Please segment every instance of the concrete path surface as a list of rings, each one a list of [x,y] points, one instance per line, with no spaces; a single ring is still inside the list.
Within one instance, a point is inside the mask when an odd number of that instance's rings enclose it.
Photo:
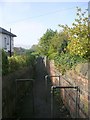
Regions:
[[[35,118],[50,118],[51,116],[50,109],[51,111],[50,107],[51,109],[50,104],[50,99],[47,103],[46,99],[46,95],[45,82],[45,75],[47,75],[47,73],[45,69],[44,63],[42,58],[38,58],[37,60],[36,69],[36,77],[34,89],[34,95],[35,97],[34,98],[35,102],[34,100],[35,104]]]
[[[49,118],[53,117],[51,115],[51,92],[50,94],[51,87],[49,83],[51,82],[49,80],[48,85],[47,93],[46,95],[45,79],[45,75],[47,75],[47,74],[43,60],[40,56],[37,60],[37,61],[35,69],[35,79],[33,89],[34,90],[29,93],[27,93],[27,94],[22,101],[22,102],[19,108],[21,108],[17,111],[19,111],[18,114],[18,118]],[[70,117],[70,116],[67,110],[65,109],[63,112],[63,107],[64,109],[63,104],[61,100],[60,105],[57,101],[57,98],[55,98],[54,105],[54,111],[53,118],[61,118]],[[33,95],[32,93],[33,91]]]

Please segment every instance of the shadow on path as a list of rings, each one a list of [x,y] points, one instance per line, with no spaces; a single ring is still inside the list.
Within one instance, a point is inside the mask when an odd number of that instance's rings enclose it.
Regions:
[[[47,75],[46,69],[45,68],[44,63],[42,58],[38,58],[37,60],[36,69],[36,77],[34,89],[34,95],[35,97],[34,98],[35,102],[34,100],[35,106],[34,104],[35,110],[35,118],[50,118],[51,116],[50,107],[51,109],[50,104],[50,100],[48,103],[46,100],[46,96],[45,81],[45,75]]]
[[[18,116],[21,118],[51,118],[51,95],[50,91],[51,87],[50,83],[51,84],[49,80],[48,83],[48,89],[47,93],[49,94],[46,95],[45,79],[45,75],[47,75],[46,69],[44,64],[43,59],[44,58],[40,57],[36,59],[38,60],[37,61],[35,69],[35,79],[33,88],[34,92],[33,90],[34,94],[33,92],[34,96],[34,112],[33,109],[33,100],[32,91],[25,96],[20,106],[21,106],[19,111],[21,111]],[[56,99],[54,103],[55,108],[54,113],[54,118],[63,118],[61,117],[65,118],[65,114],[67,113],[63,112],[64,113],[60,112],[60,111],[63,105],[61,100],[60,104],[56,104],[58,103]],[[60,98],[60,96],[58,97]],[[47,100],[46,98],[47,96]],[[60,99],[58,100],[60,101]]]

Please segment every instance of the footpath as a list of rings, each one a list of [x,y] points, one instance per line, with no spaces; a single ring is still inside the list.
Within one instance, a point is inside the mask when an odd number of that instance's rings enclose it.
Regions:
[[[33,90],[31,92],[27,93],[25,97],[23,99],[20,105],[19,106],[19,110],[17,111],[18,113],[18,119],[21,118],[29,118],[27,119],[32,118],[50,118],[52,117],[51,114],[51,96],[50,89],[51,91],[50,81],[48,82],[48,86],[47,93],[46,95],[45,79],[45,75],[47,75],[47,74],[43,60],[43,58],[39,57],[37,60],[37,61],[35,69],[35,80],[33,86]],[[64,106],[61,99],[56,96],[54,98],[53,113],[53,118],[70,118],[69,112],[67,110]]]

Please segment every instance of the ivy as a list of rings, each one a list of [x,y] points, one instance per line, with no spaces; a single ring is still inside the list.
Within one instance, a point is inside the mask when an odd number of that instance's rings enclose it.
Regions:
[[[65,72],[67,71],[65,70],[73,69],[78,63],[83,62],[81,63],[86,62],[86,59],[83,58],[77,55],[72,55],[69,53],[63,53],[59,55],[56,55],[54,59],[55,63],[55,64],[57,67],[57,69],[58,67],[60,71],[63,75],[64,73]]]

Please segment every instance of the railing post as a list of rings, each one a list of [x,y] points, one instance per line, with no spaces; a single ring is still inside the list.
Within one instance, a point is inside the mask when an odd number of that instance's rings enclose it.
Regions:
[[[54,104],[53,106],[54,102],[54,86],[52,86],[51,89],[51,118],[55,117],[54,116]]]
[[[46,103],[47,101],[47,81],[48,75],[45,76],[45,80],[46,92]]]
[[[59,87],[60,85],[60,74],[59,76]]]
[[[79,116],[79,105],[78,107],[79,103],[79,97],[78,99],[79,96],[78,95],[79,89],[77,85],[76,90],[76,118],[80,117]]]
[[[45,77],[45,81],[46,93],[46,102],[47,100],[47,87],[48,89],[47,85],[48,77],[59,77],[59,87],[60,85],[60,75],[58,76],[54,76],[46,75]]]
[[[53,119],[54,115],[54,89],[60,88],[58,89],[63,88],[63,89],[67,88],[71,88],[76,89],[76,115],[75,115],[77,119],[78,117],[78,112],[79,114],[78,109],[78,90],[79,92],[78,86],[52,86],[51,89],[51,116]]]

